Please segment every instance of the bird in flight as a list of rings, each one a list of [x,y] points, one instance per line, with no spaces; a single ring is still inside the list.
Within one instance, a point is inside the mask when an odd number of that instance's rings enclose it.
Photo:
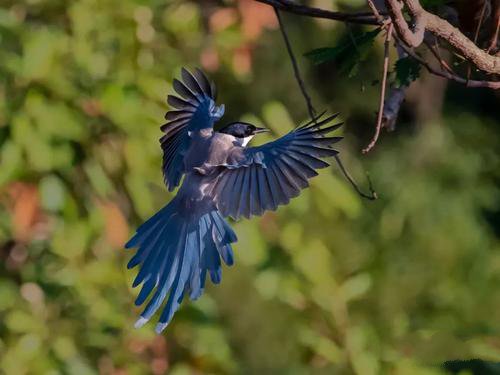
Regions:
[[[179,96],[168,95],[168,104],[175,109],[167,112],[165,116],[167,123],[160,127],[164,134],[160,140],[163,156],[163,171],[165,184],[171,192],[183,181],[175,197],[164,207],[140,226],[124,247],[138,249],[127,265],[128,269],[139,265],[139,270],[133,282],[134,287],[143,284],[135,303],[141,305],[151,296],[135,327],[142,327],[166,301],[156,327],[156,333],[162,333],[187,294],[191,300],[196,300],[203,292],[207,275],[217,285],[221,280],[221,258],[228,266],[234,263],[231,244],[237,241],[236,235],[224,217],[236,219],[258,215],[286,204],[308,186],[308,180],[317,175],[316,170],[330,165],[323,159],[338,154],[331,146],[342,138],[328,135],[342,124],[329,125],[337,115],[314,119],[274,141],[255,147],[246,146],[252,137],[268,130],[243,122],[233,122],[216,131],[213,124],[224,115],[224,105],[216,105],[216,88],[199,68],[191,72],[181,69],[182,81],[174,79],[173,86]]]

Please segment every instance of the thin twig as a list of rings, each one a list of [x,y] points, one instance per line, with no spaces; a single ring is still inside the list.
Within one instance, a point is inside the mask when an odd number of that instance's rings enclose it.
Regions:
[[[395,38],[400,46],[405,50],[405,52],[422,65],[432,74],[460,83],[472,88],[482,88],[480,87],[495,89],[500,89],[500,81],[486,81],[468,80],[455,74],[443,70],[439,70],[435,68],[417,54],[401,40]]]
[[[487,2],[486,0],[485,0],[482,7],[478,24],[475,31],[473,43],[477,45],[477,41],[479,34],[480,29],[482,25],[486,8]],[[471,64],[469,61],[467,68],[467,81],[471,80],[470,79],[471,73]]]
[[[296,59],[282,20],[279,10],[275,6],[274,9],[278,20],[281,32],[283,36],[290,59],[292,63],[295,78],[299,85],[299,87],[306,102],[307,108],[312,121],[316,122],[316,112],[313,106],[312,102],[300,73]],[[367,178],[370,191],[370,195],[363,193],[352,177],[345,168],[339,156],[335,155],[335,159],[340,169],[345,177],[359,195],[364,198],[371,200],[374,200],[378,198],[377,194],[374,189],[370,178],[367,172]]]
[[[382,25],[384,22],[384,18],[383,18],[375,5],[372,0],[367,0],[367,3],[375,17],[375,18],[378,22],[378,23]]]
[[[270,5],[277,9],[300,15],[318,18],[322,18],[358,24],[377,25],[378,21],[374,18],[372,14],[367,12],[353,13],[336,12],[318,8],[301,5],[289,0],[256,0],[256,1]]]
[[[359,187],[353,179],[345,168],[338,154],[335,157],[337,163],[343,174],[348,181],[360,196],[366,199],[370,200],[374,200],[378,199],[378,195],[376,191],[374,190],[372,182],[369,174],[367,172],[366,175],[370,192],[370,196],[362,192]]]
[[[297,62],[295,57],[287,34],[279,11],[275,6],[274,10],[279,23],[280,29],[292,64],[294,72],[297,82],[304,97],[306,102],[307,106],[311,119],[315,119],[315,110],[312,104],[311,99],[305,87],[305,83],[301,77]]]
[[[429,42],[430,41],[424,40],[424,42],[441,66],[443,68],[451,74],[456,74],[453,70],[449,65],[442,57],[439,50],[437,38],[435,38],[435,45],[433,45]]]
[[[497,49],[496,48],[498,43],[498,39],[500,28],[500,4],[499,0],[495,1],[497,2],[492,2],[494,3],[495,11],[493,18],[494,25],[494,30],[490,39],[489,48],[488,46],[487,53],[489,53]]]
[[[479,35],[479,32],[483,22],[486,8],[487,2],[488,1],[484,1],[483,4],[483,6],[481,10],[479,21],[477,27],[475,31],[474,39],[474,43],[477,44],[477,40]]]
[[[382,80],[378,114],[375,133],[372,139],[366,148],[361,151],[365,154],[368,153],[375,145],[378,139],[382,125],[383,114],[384,110],[385,94],[386,89],[387,77],[389,62],[389,51],[391,38],[393,30],[393,24],[391,23],[388,28],[385,41],[384,52],[384,59]]]

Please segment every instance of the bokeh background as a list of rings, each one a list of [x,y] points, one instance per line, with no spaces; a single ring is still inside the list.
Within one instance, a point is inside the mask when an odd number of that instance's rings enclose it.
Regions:
[[[172,198],[162,183],[159,137],[168,93],[182,66],[200,66],[218,83],[220,101],[227,105],[225,121],[243,119],[270,127],[277,137],[307,119],[307,111],[295,80],[272,9],[254,1],[94,0],[0,0],[0,373],[10,374],[354,374],[440,374],[447,360],[477,358],[493,362],[500,361],[500,170],[499,95],[486,89],[466,89],[423,74],[412,86],[394,133],[384,133],[374,151],[364,156],[360,151],[372,135],[378,100],[382,50],[381,36],[351,77],[332,63],[315,66],[301,55],[311,49],[333,45],[350,33],[369,29],[283,14],[308,87],[317,108],[342,113],[344,141],[340,147],[344,161],[361,186],[365,184],[364,171],[369,171],[380,200],[365,201],[352,190],[335,165],[321,173],[303,194],[275,213],[233,224],[240,240],[235,247],[236,266],[224,269],[222,285],[209,287],[201,300],[184,304],[163,336],[154,335],[154,323],[136,331],[132,326],[140,311],[133,303],[137,291],[130,287],[134,272],[125,269],[131,254],[121,247],[136,227]],[[365,6],[362,0],[321,0],[312,3],[329,9],[356,10]]]

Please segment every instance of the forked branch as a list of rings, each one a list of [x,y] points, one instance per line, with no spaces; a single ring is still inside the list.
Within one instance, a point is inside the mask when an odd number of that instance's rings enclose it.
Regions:
[[[336,12],[319,8],[302,5],[290,0],[256,0],[256,1],[270,5],[279,10],[304,16],[329,19],[337,21],[370,25],[379,25],[384,22],[393,22],[395,29],[395,33],[407,46],[418,47],[423,41],[425,31],[429,32],[448,43],[452,47],[462,56],[484,72],[491,74],[500,74],[500,56],[490,54],[479,47],[459,30],[444,19],[425,10],[418,0],[385,0],[388,11],[388,14],[380,11],[368,13],[366,12],[350,13]],[[403,5],[408,9],[408,13],[412,18],[413,27],[409,26],[404,16]],[[373,4],[371,0],[367,0],[369,5]]]

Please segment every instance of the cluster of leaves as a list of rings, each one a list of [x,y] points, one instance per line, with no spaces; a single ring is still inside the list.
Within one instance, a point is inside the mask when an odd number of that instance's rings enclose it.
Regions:
[[[399,87],[405,86],[409,86],[411,82],[415,81],[419,77],[422,66],[414,59],[410,57],[406,57],[397,60],[395,64],[396,81],[396,85]]]
[[[161,156],[157,141],[170,83],[184,65],[202,65],[216,79],[222,100],[227,104],[229,121],[247,111],[259,116],[243,115],[242,120],[265,124],[281,135],[297,123],[290,118],[306,118],[300,98],[279,33],[263,32],[273,25],[273,10],[248,1],[228,2],[228,8],[205,9],[204,2],[109,0],[81,0],[76,2],[15,0],[0,8],[0,313],[0,372],[8,374],[105,374],[269,373],[438,374],[445,360],[475,357],[499,362],[498,330],[499,292],[500,242],[484,217],[484,210],[494,211],[498,204],[499,139],[490,131],[491,119],[471,114],[459,100],[445,115],[442,126],[434,123],[383,147],[368,162],[382,199],[367,205],[330,169],[323,170],[302,195],[275,213],[234,224],[239,239],[234,267],[224,269],[223,282],[217,288],[211,286],[199,301],[183,305],[164,335],[156,337],[151,326],[135,331],[132,327],[139,310],[132,304],[136,291],[129,288],[134,274],[124,268],[130,256],[121,247],[133,229],[172,197],[164,188],[160,170]],[[325,93],[324,101],[371,120],[369,104],[378,92],[360,92],[340,74],[320,83],[315,91]],[[354,60],[348,47],[328,52],[346,61],[346,72],[352,72],[379,31],[353,36],[360,54]],[[290,26],[295,42],[310,46],[310,35],[323,35],[320,24]],[[402,65],[401,83],[416,74],[413,68]],[[349,156],[347,144],[342,151]]]
[[[349,35],[344,37],[335,47],[330,47],[315,49],[303,55],[308,58],[315,64],[321,64],[326,62],[333,61],[337,64],[341,73],[347,73],[351,77],[355,76],[358,71],[360,63],[366,60],[373,45],[375,39],[382,29],[378,28],[377,29],[356,35],[352,35],[349,31]]]
[[[360,66],[368,59],[373,48],[375,40],[381,31],[380,27],[376,29],[355,35],[349,31],[348,35],[344,35],[335,47],[329,47],[314,49],[304,54],[304,56],[317,65],[329,62],[333,62],[341,74],[347,73],[349,78],[353,78],[358,74]],[[421,69],[421,65],[414,59],[410,57],[405,57],[397,60],[394,66],[395,78],[394,83],[396,87],[407,86],[419,77]]]

